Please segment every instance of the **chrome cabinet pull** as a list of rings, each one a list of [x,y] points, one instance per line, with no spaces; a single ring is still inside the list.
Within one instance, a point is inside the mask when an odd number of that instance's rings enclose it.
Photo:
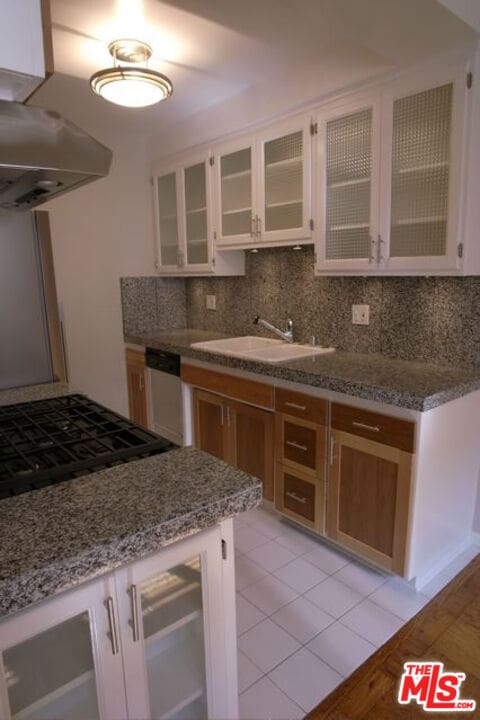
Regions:
[[[286,407],[288,407],[299,410],[304,411],[306,410],[306,406],[305,405],[301,405],[294,402],[286,401],[285,404]]]
[[[134,643],[138,641],[140,636],[139,629],[138,611],[137,596],[137,588],[135,584],[132,584],[130,588],[131,607],[132,613],[132,621],[133,639]]]
[[[284,494],[288,497],[302,504],[306,504],[307,500],[307,498],[303,496],[298,495],[294,492],[292,491],[288,491]]]
[[[377,263],[380,263],[383,259],[383,257],[381,251],[381,247],[383,243],[383,241],[380,234],[377,237]]]
[[[334,464],[334,457],[335,443],[335,439],[333,433],[334,432],[331,432],[330,437],[329,458],[329,462],[331,466]]]
[[[112,654],[114,655],[118,654],[119,650],[118,642],[117,631],[113,599],[111,596],[106,599],[106,605],[108,616],[110,637],[112,649]]]
[[[352,424],[355,427],[377,433],[381,431],[379,426],[374,426],[366,424],[361,422],[353,421]]]
[[[308,447],[304,445],[298,443],[294,441],[289,441],[288,439],[285,443],[285,444],[296,449],[306,452],[308,449]]]

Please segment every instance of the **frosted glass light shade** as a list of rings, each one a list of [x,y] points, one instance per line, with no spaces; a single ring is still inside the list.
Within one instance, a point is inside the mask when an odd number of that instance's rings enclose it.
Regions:
[[[114,67],[112,68],[98,71],[90,78],[90,84],[93,91],[108,101],[125,107],[146,107],[157,103],[171,95],[173,91],[172,83],[168,78],[160,73],[146,68]]]

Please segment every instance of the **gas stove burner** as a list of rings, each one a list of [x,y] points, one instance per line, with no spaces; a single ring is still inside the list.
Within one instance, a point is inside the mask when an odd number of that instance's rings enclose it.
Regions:
[[[0,499],[114,466],[174,449],[175,445],[81,395],[76,394],[45,400],[0,407]]]

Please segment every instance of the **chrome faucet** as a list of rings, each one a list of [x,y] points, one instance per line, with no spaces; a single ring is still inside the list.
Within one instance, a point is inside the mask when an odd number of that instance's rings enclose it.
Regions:
[[[260,325],[266,329],[282,338],[285,342],[292,343],[293,341],[293,321],[290,317],[286,321],[285,331],[282,331],[273,325],[258,316],[256,316],[253,321],[255,325],[256,324]]]

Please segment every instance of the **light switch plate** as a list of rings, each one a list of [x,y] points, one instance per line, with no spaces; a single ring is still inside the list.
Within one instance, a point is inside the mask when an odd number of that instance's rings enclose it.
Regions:
[[[370,305],[352,305],[352,324],[361,325],[369,325],[369,321]]]
[[[216,295],[211,295],[207,294],[206,297],[206,309],[212,310],[216,310]]]

